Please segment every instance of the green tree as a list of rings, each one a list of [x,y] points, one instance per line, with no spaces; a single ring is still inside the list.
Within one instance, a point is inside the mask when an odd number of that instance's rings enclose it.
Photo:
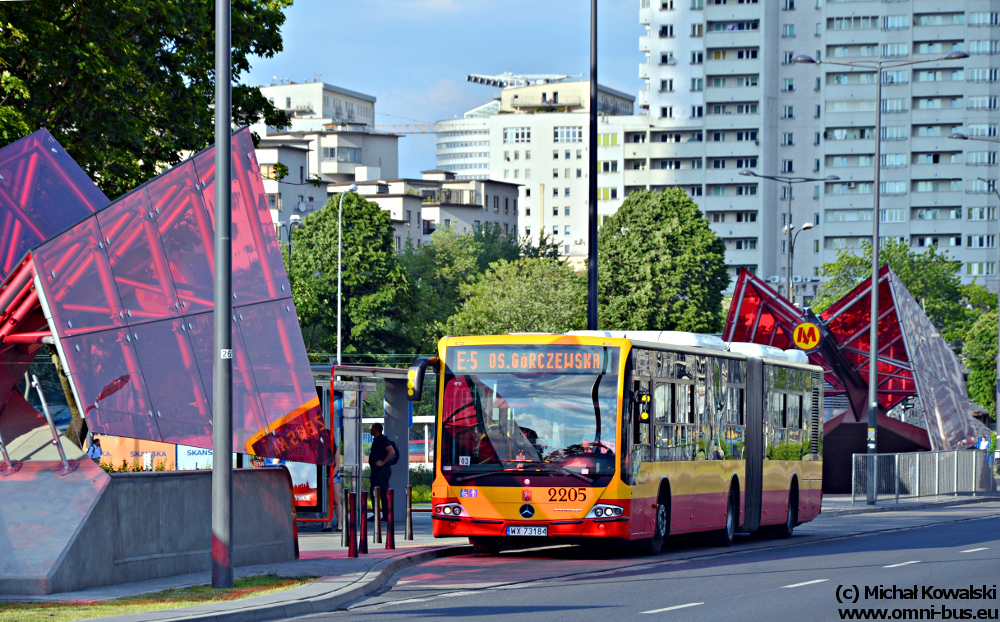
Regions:
[[[981,315],[966,335],[963,352],[964,362],[971,372],[967,380],[967,390],[970,398],[988,409],[992,418],[996,416],[996,405],[995,401],[998,324],[998,315],[994,310]]]
[[[516,235],[504,233],[500,225],[493,222],[487,222],[475,228],[471,236],[474,243],[478,245],[479,251],[477,262],[477,268],[480,273],[485,273],[492,263],[503,260],[508,261],[514,261],[522,255],[522,248]]]
[[[443,333],[443,325],[457,309],[461,300],[460,287],[476,282],[480,275],[479,262],[484,253],[482,244],[473,233],[460,234],[449,228],[440,228],[433,233],[428,243],[416,247],[410,238],[399,256],[400,263],[406,269],[409,281],[413,289],[412,307],[407,314],[407,326],[414,352],[428,353],[435,351],[437,341]]]
[[[214,0],[68,0],[60,2],[0,2],[0,70],[4,71],[0,104],[0,136],[9,141],[45,126],[109,196],[118,196],[154,176],[162,166],[179,162],[182,152],[200,149],[213,142],[214,60]],[[270,57],[282,50],[281,27],[291,0],[232,0],[232,47],[233,121],[236,126],[248,125],[262,118],[270,125],[283,126],[289,121],[256,88],[238,83],[250,68],[250,57]]]
[[[389,353],[406,351],[405,312],[410,306],[410,289],[405,269],[398,263],[394,245],[394,232],[388,212],[381,210],[378,205],[352,193],[344,199],[343,208],[343,331],[343,353]],[[331,353],[336,352],[337,295],[338,203],[341,195],[334,195],[323,208],[305,217],[302,228],[294,233],[291,269],[294,298],[307,349]]]
[[[616,213],[607,220],[599,232],[599,316],[601,328],[607,330],[678,330],[698,332],[719,332],[723,323],[722,307],[723,293],[730,280],[724,261],[725,249],[723,241],[712,232],[698,207],[683,190],[674,188],[659,192],[632,192]]]
[[[486,334],[505,334],[511,332],[549,332],[558,333],[585,328],[585,312],[586,282],[569,267],[554,259],[525,257],[512,262],[500,261],[491,265],[489,271],[475,283],[460,287],[464,299],[457,313],[448,319],[445,329],[448,334],[463,335]]]
[[[880,265],[889,265],[909,292],[922,306],[933,324],[947,341],[959,346],[965,334],[985,309],[996,308],[996,297],[979,284],[962,285],[959,273],[961,264],[934,245],[923,251],[915,251],[906,244],[895,240],[885,240],[880,251]],[[823,264],[821,273],[829,279],[819,291],[811,307],[819,313],[848,293],[861,282],[871,276],[871,242],[863,241],[859,250],[841,249],[835,261]]]

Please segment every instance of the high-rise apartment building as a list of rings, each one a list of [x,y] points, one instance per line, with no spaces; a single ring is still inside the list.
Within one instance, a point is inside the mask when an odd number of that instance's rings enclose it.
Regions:
[[[996,145],[947,138],[954,131],[982,137],[997,137],[1000,60],[1000,2],[979,0],[950,4],[927,0],[875,1],[769,0],[640,0],[640,21],[648,28],[639,45],[646,57],[639,70],[648,87],[638,95],[640,106],[648,110],[648,130],[633,128],[601,140],[601,158],[624,168],[624,195],[638,188],[684,187],[697,201],[727,248],[727,262],[735,269],[744,266],[769,279],[785,294],[790,280],[798,303],[809,303],[817,286],[819,265],[870,236],[873,192],[880,192],[882,236],[903,240],[918,249],[937,244],[962,264],[962,278],[997,287],[997,205],[986,180],[997,179]],[[822,60],[937,59],[954,50],[967,51],[969,59],[921,64],[884,72],[881,104],[875,103],[875,72],[834,65],[793,65],[793,57],[802,53]],[[762,175],[838,176],[841,180],[793,186],[790,221],[798,227],[814,224],[797,238],[792,273],[786,274],[787,188],[772,181],[738,175],[745,168]],[[874,188],[874,106],[882,105],[883,118],[880,187]]]
[[[517,231],[537,243],[543,232],[548,240],[557,243],[563,255],[573,261],[583,262],[587,255],[588,178],[589,81],[557,80],[536,84],[504,88],[492,102],[472,110],[461,119],[438,122],[442,127],[437,136],[437,168],[455,174],[457,179],[490,179],[519,185]],[[622,120],[647,124],[647,117],[634,117],[634,97],[601,85],[597,94],[602,127],[616,126]]]

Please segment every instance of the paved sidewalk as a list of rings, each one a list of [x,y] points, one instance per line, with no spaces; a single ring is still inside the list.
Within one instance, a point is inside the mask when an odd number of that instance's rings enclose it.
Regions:
[[[871,506],[867,505],[865,497],[859,496],[855,497],[853,505],[851,495],[824,495],[823,499],[821,516],[827,517],[866,513],[893,511],[911,511],[953,506],[995,500],[1000,500],[1000,493],[973,495],[966,493],[956,495],[942,495],[934,497],[900,498],[898,502],[893,498],[880,498],[876,504]]]
[[[365,597],[386,585],[394,573],[403,568],[445,556],[467,554],[473,552],[464,538],[435,539],[430,534],[430,516],[414,515],[415,541],[398,540],[396,551],[386,551],[383,544],[372,544],[369,537],[369,554],[352,559],[346,557],[346,550],[340,546],[340,533],[320,532],[319,527],[307,526],[300,533],[300,559],[290,562],[236,568],[236,576],[243,576],[273,573],[282,576],[317,576],[321,578],[304,586],[269,595],[219,603],[101,619],[107,622],[164,622],[201,620],[215,622],[232,622],[273,620],[311,613],[332,611]],[[944,509],[959,505],[1000,501],[1000,497],[941,497],[901,501],[898,507],[893,500],[871,507],[858,500],[852,509],[850,495],[829,495],[824,497],[823,512],[816,521],[803,526],[803,532],[813,532],[814,537],[837,537],[839,532],[829,520],[853,514],[877,514],[892,511],[909,510],[916,519],[936,510],[955,512]],[[5,600],[68,601],[94,601],[148,593],[170,588],[210,583],[210,574],[205,572],[164,579],[41,597],[19,599],[4,597]],[[866,520],[861,530],[877,531],[884,527]]]

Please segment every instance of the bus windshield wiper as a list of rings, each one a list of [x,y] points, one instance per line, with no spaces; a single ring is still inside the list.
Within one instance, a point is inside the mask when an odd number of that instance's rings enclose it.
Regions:
[[[545,466],[557,469],[562,473],[582,480],[590,484],[594,483],[594,480],[580,473],[571,470],[565,467],[558,465],[550,463],[546,463]],[[550,471],[547,471],[551,474],[555,474]]]
[[[473,473],[468,475],[455,477],[455,481],[460,482],[468,481],[482,477],[494,475],[515,473],[517,470],[502,469],[504,470],[483,471],[485,472]]]

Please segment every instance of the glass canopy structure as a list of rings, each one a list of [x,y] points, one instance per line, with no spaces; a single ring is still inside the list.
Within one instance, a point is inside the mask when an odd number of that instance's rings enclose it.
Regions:
[[[92,432],[210,448],[212,419],[214,175],[214,147],[205,150],[111,203],[44,129],[0,151],[0,319],[0,404],[21,401],[15,387],[39,349],[52,344],[63,362],[75,400]],[[276,240],[249,131],[244,128],[232,137],[233,441],[239,452],[320,464],[332,464],[331,445],[313,382],[282,257]]]
[[[879,353],[877,366],[880,428],[884,413],[909,397],[918,397],[924,412],[930,449],[964,448],[975,442],[970,403],[966,395],[961,363],[918,304],[889,267],[885,265],[879,273]],[[786,349],[797,348],[791,337],[796,326],[805,321],[819,326],[821,338],[818,345],[807,353],[811,362],[824,368],[828,396],[845,396],[850,406],[842,422],[866,422],[870,340],[871,278],[865,280],[820,315],[793,306],[759,278],[744,270],[739,275],[732,304],[723,334],[724,340],[754,342]]]

